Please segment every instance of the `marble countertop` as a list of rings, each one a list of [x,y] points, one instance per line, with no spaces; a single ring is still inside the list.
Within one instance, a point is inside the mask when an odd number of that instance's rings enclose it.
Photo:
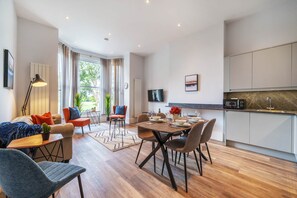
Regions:
[[[291,111],[283,110],[279,110],[273,109],[275,110],[261,109],[224,109],[224,111],[231,111],[246,112],[264,113],[280,114],[293,115],[297,115],[297,111]]]

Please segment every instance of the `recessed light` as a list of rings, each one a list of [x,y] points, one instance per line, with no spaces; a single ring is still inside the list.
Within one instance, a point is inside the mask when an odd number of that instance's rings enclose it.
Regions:
[[[140,46],[142,45],[138,44],[138,48],[142,47]]]
[[[108,32],[108,36],[111,36],[113,34],[109,33]]]
[[[65,19],[68,20],[70,19],[69,16],[66,16]]]
[[[148,4],[150,3],[150,0],[147,0],[145,1],[147,5]]]
[[[177,27],[181,27],[181,24],[179,23],[178,22]]]

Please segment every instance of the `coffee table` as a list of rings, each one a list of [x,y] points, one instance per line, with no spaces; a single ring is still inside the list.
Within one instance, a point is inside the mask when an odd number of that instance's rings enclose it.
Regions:
[[[34,160],[38,159],[43,157],[37,157],[35,156],[38,149],[42,154],[42,155],[47,161],[51,160],[52,161],[57,161],[58,158],[62,158],[62,160],[64,160],[63,141],[62,143],[63,137],[61,134],[50,134],[49,140],[47,140],[43,141],[41,133],[37,135],[35,135],[18,139],[12,140],[8,146],[6,147],[9,149],[29,149],[33,151],[29,152],[29,156]],[[59,142],[57,152],[54,156],[53,152]],[[51,150],[48,147],[50,144],[54,144]],[[59,156],[60,148],[61,150],[62,156]],[[31,157],[30,154],[30,152],[31,153]]]

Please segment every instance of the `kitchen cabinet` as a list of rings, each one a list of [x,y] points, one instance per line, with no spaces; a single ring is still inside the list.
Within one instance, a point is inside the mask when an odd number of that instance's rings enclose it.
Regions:
[[[250,128],[249,124],[250,124],[249,112],[240,112],[230,111],[226,111],[226,139],[238,142],[249,144],[249,140]]]
[[[252,74],[253,78],[252,87],[255,89],[260,88],[282,88],[291,87],[292,83],[291,84],[292,77],[291,50],[291,44],[285,45],[271,48],[257,51],[253,52],[253,61],[252,66],[253,64]]]
[[[225,57],[224,60],[224,92],[228,92],[230,91],[229,88],[229,57]]]
[[[230,90],[247,90],[252,88],[252,53],[245,53],[247,54],[243,54],[230,57],[229,68],[229,82]]]
[[[292,137],[293,121],[293,116],[289,115],[274,114],[260,113],[250,113],[250,144],[262,147],[276,150],[291,153],[293,153]]]
[[[292,46],[292,86],[293,86],[297,87],[297,43],[293,43]]]

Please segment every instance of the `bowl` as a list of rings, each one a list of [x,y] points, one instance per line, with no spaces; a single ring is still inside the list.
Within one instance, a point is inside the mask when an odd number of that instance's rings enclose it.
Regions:
[[[155,121],[157,121],[162,117],[160,116],[152,116],[151,119]]]
[[[189,122],[194,123],[198,122],[201,118],[199,117],[191,117],[189,120]]]
[[[187,122],[185,121],[187,120],[175,120],[175,124],[176,122],[178,125],[182,125]]]

